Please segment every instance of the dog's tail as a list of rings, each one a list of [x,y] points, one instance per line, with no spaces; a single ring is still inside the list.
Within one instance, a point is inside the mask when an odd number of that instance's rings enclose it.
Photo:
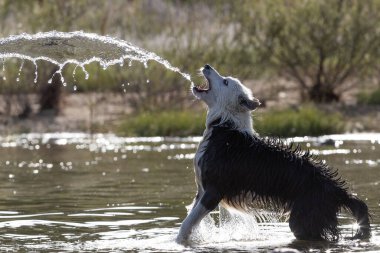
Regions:
[[[371,233],[370,224],[369,220],[370,216],[368,212],[368,208],[366,204],[361,200],[354,196],[350,195],[346,200],[344,204],[354,217],[356,219],[358,227],[356,233],[351,239],[366,239],[371,237]]]

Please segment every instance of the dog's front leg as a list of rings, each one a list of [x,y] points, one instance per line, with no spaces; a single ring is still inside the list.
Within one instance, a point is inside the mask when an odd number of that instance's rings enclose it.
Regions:
[[[193,202],[193,207],[192,205],[193,209],[199,202],[201,198],[204,194],[204,190],[202,185],[201,184],[197,182],[197,194]]]
[[[205,190],[203,196],[201,196],[199,201],[196,201],[196,204],[185,219],[181,225],[178,235],[176,239],[176,243],[185,244],[189,238],[193,228],[198,225],[203,218],[209,213],[217,207],[219,202],[220,202],[221,198],[217,192],[217,191],[212,188]]]

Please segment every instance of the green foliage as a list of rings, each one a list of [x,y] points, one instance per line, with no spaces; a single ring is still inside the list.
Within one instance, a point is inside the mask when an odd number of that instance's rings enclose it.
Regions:
[[[340,114],[328,114],[318,109],[314,106],[309,106],[301,107],[299,110],[289,109],[266,112],[261,118],[256,118],[254,127],[259,134],[266,136],[277,136],[281,137],[304,136],[314,136],[338,133],[342,132],[344,128],[344,123]]]
[[[357,99],[358,97],[358,102],[359,104],[372,105],[380,105],[380,89],[378,89],[372,92],[361,92],[359,93]]]
[[[205,113],[197,113],[193,111],[165,111],[163,112],[149,112],[138,114],[134,116],[131,115],[127,117],[119,127],[119,134],[126,136],[197,136],[202,134],[205,127]]]
[[[329,1],[307,0],[284,1],[280,0],[270,1],[243,1],[244,5],[240,6],[241,2],[236,0],[236,14],[235,18],[242,27],[239,34],[241,42],[247,37],[247,43],[253,47],[257,57],[257,61],[268,68],[275,70],[281,76],[290,77],[298,84],[303,98],[315,101],[330,102],[341,98],[337,88],[344,86],[352,79],[356,79],[373,71],[378,63],[378,58],[380,42],[380,31],[378,27],[380,20],[380,1],[347,1],[333,0]]]
[[[68,31],[80,30],[102,34],[106,34],[132,42],[138,46],[153,51],[184,71],[193,74],[194,83],[202,82],[195,75],[198,69],[206,63],[216,66],[222,75],[231,75],[243,79],[255,79],[271,76],[289,77],[299,84],[299,91],[305,100],[330,102],[340,98],[339,90],[349,89],[354,80],[366,77],[371,78],[379,65],[380,31],[378,27],[380,20],[380,1],[366,1],[270,0],[248,1],[244,0],[194,1],[124,1],[56,0],[24,1],[2,0],[0,4],[0,33],[2,37],[23,32],[32,33],[51,30]],[[71,92],[74,84],[79,92],[125,91],[129,96],[130,105],[137,111],[153,110],[182,109],[186,106],[184,102],[188,94],[189,83],[178,75],[152,62],[146,70],[142,64],[135,63],[130,68],[127,61],[123,67],[114,66],[104,70],[96,64],[85,66],[90,75],[87,81],[79,67],[75,79],[71,79],[74,66],[70,66],[64,71],[66,80]],[[24,70],[29,70],[30,75],[22,79],[27,85],[33,81],[34,64],[25,64]],[[39,61],[39,72],[44,70]],[[49,78],[38,80],[46,83]],[[7,67],[7,71],[14,71]]]
[[[301,108],[299,110],[287,109],[279,111],[271,111],[267,112],[260,117],[254,118],[254,127],[257,132],[264,136],[277,136],[281,137],[304,136],[318,136],[318,135],[339,133],[343,131],[344,127],[344,122],[340,114],[328,114],[318,109],[314,106],[309,105]],[[204,129],[205,114],[187,110],[185,111],[177,111],[147,112],[128,116],[120,125],[118,129],[119,134],[126,136],[182,136],[201,135]]]

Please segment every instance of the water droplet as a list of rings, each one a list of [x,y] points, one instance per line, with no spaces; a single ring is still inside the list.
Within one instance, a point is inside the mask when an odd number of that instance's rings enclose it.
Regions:
[[[147,78],[146,83],[148,83],[149,85],[150,81],[149,78],[148,80]]]
[[[33,62],[35,66],[35,74],[34,83],[37,83],[38,77],[38,66],[36,61]]]
[[[76,81],[76,77],[75,79],[76,71],[76,70],[79,65],[76,65],[73,71],[72,76],[75,83]]]
[[[16,80],[16,82],[19,82],[20,80],[20,75],[24,65],[24,60],[22,60],[22,61],[19,68],[18,73]]]
[[[55,72],[53,74],[49,80],[48,79],[48,84],[51,84],[55,75],[59,73],[60,69]]]
[[[77,86],[75,84],[73,87],[74,92],[75,91],[77,91]]]
[[[85,74],[85,79],[88,80],[89,78],[89,74],[83,65],[81,65],[81,67],[83,71]]]
[[[19,72],[21,72],[23,68],[24,64],[25,61],[23,59],[20,65]]]
[[[148,65],[146,61],[143,63],[145,68],[148,68]]]
[[[132,60],[130,60],[128,64],[129,67],[133,66],[132,65]]]
[[[1,78],[5,81],[6,80],[5,71],[5,59],[3,59],[2,70],[3,78]]]
[[[60,77],[61,83],[64,85],[62,86],[66,86],[66,83],[64,78],[61,71],[60,73],[59,71],[59,74],[61,78]]]

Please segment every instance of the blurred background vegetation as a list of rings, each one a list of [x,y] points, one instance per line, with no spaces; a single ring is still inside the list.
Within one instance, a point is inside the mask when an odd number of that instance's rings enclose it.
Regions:
[[[353,130],[377,130],[375,120],[379,118],[380,86],[380,1],[306,0],[256,0],[207,0],[203,1],[159,0],[119,0],[103,1],[81,0],[0,0],[0,36],[5,37],[14,34],[50,31],[73,31],[80,30],[120,38],[160,55],[182,71],[191,74],[195,83],[203,82],[203,78],[197,76],[198,69],[206,63],[213,65],[224,75],[236,76],[252,89],[255,95],[263,102],[264,108],[259,110],[255,119],[259,132],[268,135],[288,136],[299,135],[316,135]],[[0,114],[5,126],[28,119],[40,120],[42,116],[71,118],[75,112],[67,111],[68,106],[81,107],[81,119],[86,118],[89,123],[75,126],[77,130],[100,131],[112,131],[127,135],[178,135],[201,134],[203,122],[203,107],[192,98],[189,91],[189,82],[177,74],[167,70],[158,64],[150,62],[148,68],[136,63],[113,66],[104,71],[97,63],[85,66],[91,77],[87,81],[79,67],[74,78],[72,74],[75,66],[69,66],[63,71],[68,84],[64,87],[56,76],[51,84],[46,83],[55,71],[55,66],[38,61],[38,80],[34,84],[35,66],[29,62],[25,62],[20,73],[20,61],[14,59],[5,61],[3,71],[0,70]],[[110,121],[98,116],[111,113],[100,109],[103,101],[113,100],[115,95],[123,97],[117,101],[126,109]],[[79,96],[87,103],[74,105],[72,96]],[[25,123],[20,131],[36,131]],[[366,120],[359,117],[364,114],[369,115]],[[57,121],[51,120],[49,125]],[[66,121],[58,121],[60,125]]]

